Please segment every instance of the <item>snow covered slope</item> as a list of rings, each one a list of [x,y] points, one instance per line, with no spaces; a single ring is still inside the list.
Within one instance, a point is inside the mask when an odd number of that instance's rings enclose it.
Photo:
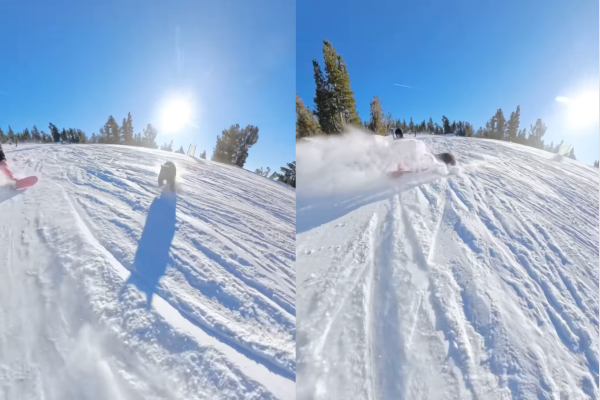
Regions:
[[[449,151],[456,155],[461,166],[433,174],[394,180],[375,178],[373,171],[386,169],[391,147],[387,138],[337,138],[331,143],[317,139],[297,147],[299,183],[297,195],[298,346],[298,399],[598,399],[599,170],[576,162],[558,163],[549,160],[552,154],[514,144],[470,138],[421,138],[433,152]],[[320,170],[318,188],[307,180]],[[339,152],[322,152],[339,146]],[[357,163],[346,162],[356,156]]]
[[[23,145],[4,147],[11,167],[17,176],[38,175],[39,184],[21,193],[0,192],[0,399],[292,399],[295,395],[295,192],[263,178],[239,169],[163,151],[108,145]],[[171,160],[178,166],[177,195],[162,193],[156,182],[161,163]]]

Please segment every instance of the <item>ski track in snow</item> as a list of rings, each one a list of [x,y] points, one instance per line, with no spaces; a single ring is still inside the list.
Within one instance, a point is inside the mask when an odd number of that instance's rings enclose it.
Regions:
[[[310,399],[598,399],[598,237],[599,185],[598,170],[575,162],[554,163],[549,153],[508,143],[480,139],[427,137],[420,139],[437,152],[450,151],[456,155],[461,166],[446,177],[403,186],[401,180],[362,194],[303,199],[299,191],[297,251],[298,291],[298,399]]]
[[[9,164],[17,176],[38,175],[38,185],[20,193],[0,191],[0,310],[0,399],[295,399],[295,194],[292,190],[240,169],[163,151],[108,145],[47,145],[19,144],[19,148],[5,146]],[[178,166],[177,195],[163,194],[156,184],[160,165],[169,159]]]

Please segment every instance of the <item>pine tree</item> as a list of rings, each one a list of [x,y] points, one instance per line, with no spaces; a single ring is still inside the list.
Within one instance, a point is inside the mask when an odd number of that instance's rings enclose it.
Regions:
[[[493,138],[499,140],[505,140],[506,130],[506,120],[503,114],[503,113],[502,109],[498,109],[494,117],[495,124],[495,128]]]
[[[79,129],[77,129],[76,132],[78,139],[78,143],[87,143],[87,138],[86,133]]]
[[[143,131],[142,142],[141,146],[154,149],[158,148],[158,145],[156,143],[157,131],[151,124],[147,124],[147,126]]]
[[[451,129],[451,133],[456,133],[457,131],[457,125],[456,121],[453,121],[453,122],[450,127]]]
[[[322,132],[319,123],[315,118],[309,107],[305,106],[300,97],[296,93],[296,140],[306,137],[315,135],[322,134]]]
[[[41,141],[41,135],[36,125],[34,125],[31,132],[31,136],[33,141],[37,142]]]
[[[182,146],[180,146],[180,148],[177,152],[177,153],[184,154],[185,154],[185,153]]]
[[[4,140],[5,136],[3,131],[1,127],[0,129],[0,145],[3,141],[4,143]]]
[[[217,142],[212,155],[212,160],[224,163],[236,165],[242,167],[245,163],[248,153],[248,149],[258,141],[258,128],[251,125],[249,125],[242,129],[240,128],[239,124],[235,124],[228,129],[222,131],[222,135],[217,137]]]
[[[512,142],[516,142],[519,128],[520,120],[520,106],[517,106],[516,111],[512,112],[509,118],[507,126],[507,140]]]
[[[31,135],[28,129],[29,128],[25,128],[21,134],[21,140],[26,141],[30,141],[31,139]]]
[[[296,163],[295,161],[291,163],[287,163],[287,167],[280,167],[281,173],[274,172],[271,178],[276,180],[287,184],[293,187],[296,187]]]
[[[215,147],[213,151],[212,160],[215,161],[229,164],[233,164],[233,155],[237,148],[237,142],[239,127],[237,124],[232,126],[228,129],[223,130],[220,136],[217,136],[217,142]]]
[[[412,117],[411,117],[409,121],[408,131],[413,132],[415,130],[415,126],[413,122]]]
[[[470,123],[466,122],[465,125],[464,130],[465,128],[465,136],[468,137],[473,137],[474,135],[474,129],[472,125]]]
[[[93,133],[90,139],[90,143],[94,144],[98,142],[97,134]]]
[[[574,148],[571,148],[569,153],[565,155],[567,156],[565,157],[568,157],[574,160],[578,160],[577,159],[574,152]]]
[[[340,119],[334,108],[333,101],[333,93],[326,79],[323,74],[317,61],[313,60],[314,77],[316,88],[314,103],[315,109],[312,113],[316,116],[322,131],[327,134],[335,133],[339,132],[336,127],[342,123],[337,121],[336,118]]]
[[[528,142],[528,138],[527,133],[525,128],[519,130],[517,135],[516,142],[520,144],[525,144]]]
[[[68,141],[68,136],[67,132],[65,128],[63,128],[60,134],[60,138],[63,143]]]
[[[451,133],[452,131],[451,124],[450,126],[449,120],[446,116],[442,116],[443,133],[446,134]]]
[[[384,113],[381,102],[378,96],[375,96],[370,104],[370,114],[369,129],[374,133],[382,135],[387,135],[387,130],[386,125],[384,121]]]
[[[599,162],[598,160],[594,162],[594,167],[599,168],[600,166],[600,160]]]
[[[111,136],[110,131],[110,127],[107,121],[99,130],[98,141],[98,143],[102,143],[107,144],[105,143],[110,143]]]
[[[464,123],[461,121],[457,122],[459,123],[454,122],[455,128],[454,133],[458,135],[459,136],[465,136],[464,127]]]
[[[429,133],[433,133],[434,131],[434,126],[432,118],[431,117],[427,123],[427,128],[426,128]]]
[[[205,159],[206,159],[206,152],[205,150],[200,154],[200,158]]]
[[[325,72],[327,77],[327,82],[333,93],[333,99],[332,99],[336,114],[340,115],[343,124],[351,124],[356,126],[360,126],[361,121],[356,110],[354,95],[350,87],[350,80],[347,66],[340,55],[336,51],[328,40],[324,40],[323,45],[323,52],[325,68]],[[343,126],[338,128],[338,132],[343,131]]]
[[[14,140],[15,136],[14,132],[10,126],[8,127],[7,136],[8,140]]]
[[[237,143],[237,149],[234,155],[234,163],[242,169],[244,165],[248,156],[248,151],[250,147],[257,143],[259,137],[258,136],[259,128],[251,125],[247,125],[246,127],[239,132]]]
[[[388,112],[384,120],[385,130],[386,135],[389,132],[393,131],[395,129],[394,125],[395,125],[392,114]]]
[[[99,140],[98,141],[99,143],[112,144],[121,144],[121,130],[118,124],[112,115],[107,118],[108,119],[104,126],[100,128]]]
[[[530,127],[530,131],[529,136],[526,143],[530,146],[542,149],[544,148],[544,143],[542,138],[547,130],[546,126],[541,119],[537,119],[536,123]]]
[[[134,145],[133,134],[133,130],[132,118],[129,112],[126,120],[124,117],[120,131],[120,140],[122,144],[129,145]]]
[[[49,125],[50,133],[54,142],[59,142],[60,140],[60,133],[58,129],[54,124],[50,123]]]
[[[112,115],[110,115],[107,123],[109,127],[111,136],[110,143],[117,144],[121,144],[121,130],[118,124]]]

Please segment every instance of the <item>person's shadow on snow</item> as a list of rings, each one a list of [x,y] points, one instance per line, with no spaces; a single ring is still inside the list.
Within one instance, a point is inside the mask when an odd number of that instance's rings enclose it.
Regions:
[[[141,236],[130,275],[125,286],[132,284],[146,294],[147,307],[150,308],[153,294],[157,289],[159,281],[164,274],[170,259],[169,253],[176,228],[176,205],[177,201],[176,194],[165,189],[161,195],[153,201],[149,209],[144,229]]]

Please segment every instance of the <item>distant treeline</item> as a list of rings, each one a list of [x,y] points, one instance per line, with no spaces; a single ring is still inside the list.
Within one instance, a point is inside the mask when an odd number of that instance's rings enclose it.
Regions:
[[[562,144],[545,144],[543,138],[547,128],[540,118],[528,129],[520,129],[520,105],[506,119],[502,109],[498,109],[486,124],[475,131],[472,124],[466,121],[450,121],[446,116],[442,116],[441,125],[429,118],[429,120],[415,123],[411,117],[408,122],[393,117],[391,113],[386,113],[378,96],[374,96],[370,104],[370,114],[368,119],[361,120],[356,109],[354,94],[350,88],[350,80],[347,66],[343,59],[335,50],[329,41],[325,40],[323,44],[324,72],[316,59],[312,61],[315,85],[314,110],[305,105],[300,97],[296,94],[296,139],[317,135],[341,133],[349,125],[367,129],[376,134],[387,135],[396,128],[400,128],[405,132],[415,132],[435,134],[445,134],[452,133],[460,136],[485,138],[515,142],[556,153],[562,148]],[[572,148],[565,156],[576,159],[573,147]]]
[[[45,143],[59,142],[72,143],[111,144],[137,146],[155,149],[159,148],[156,142],[158,131],[149,122],[142,132],[134,133],[132,116],[129,112],[127,117],[123,119],[121,125],[117,123],[116,119],[111,115],[100,129],[98,134],[94,133],[89,138],[82,129],[68,128],[59,129],[53,123],[49,123],[49,133],[40,130],[34,125],[31,131],[27,128],[16,134],[10,126],[5,134],[0,127],[0,143],[8,141],[19,141],[24,142],[31,141]],[[213,161],[244,167],[250,148],[257,143],[259,128],[250,124],[243,128],[238,123],[224,130],[217,136],[216,143],[212,156]],[[290,174],[284,174],[274,173],[271,178],[280,180],[292,185]],[[159,146],[161,150],[172,152],[172,141]],[[200,158],[206,159],[206,150],[200,154]],[[184,154],[182,145],[177,152]]]

